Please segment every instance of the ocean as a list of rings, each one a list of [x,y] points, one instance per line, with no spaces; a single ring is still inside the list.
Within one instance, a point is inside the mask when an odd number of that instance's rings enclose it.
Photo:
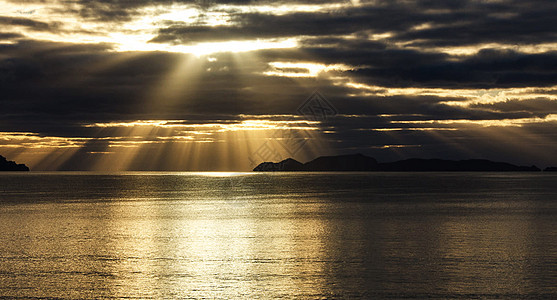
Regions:
[[[282,298],[286,299],[463,298],[557,298],[557,173],[185,173],[130,172],[126,173],[56,172],[4,173],[0,173],[0,298],[60,298],[69,299],[116,298],[247,299]]]

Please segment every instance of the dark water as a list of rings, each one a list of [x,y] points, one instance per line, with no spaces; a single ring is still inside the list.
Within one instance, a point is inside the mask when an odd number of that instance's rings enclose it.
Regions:
[[[241,174],[195,173],[137,173],[115,174],[67,173],[0,174],[0,297],[102,298],[107,297],[151,298],[526,298],[557,298],[557,174],[447,173]]]

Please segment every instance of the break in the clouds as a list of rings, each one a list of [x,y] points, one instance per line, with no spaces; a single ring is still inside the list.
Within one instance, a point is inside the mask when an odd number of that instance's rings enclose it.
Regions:
[[[261,160],[275,160],[291,156],[303,160],[325,154],[362,152],[384,161],[410,157],[485,158],[524,164],[557,165],[557,70],[557,3],[553,1],[467,0],[445,1],[51,1],[5,1],[0,1],[0,154],[40,169],[247,170]],[[309,115],[301,107],[317,89],[335,114],[321,116]]]

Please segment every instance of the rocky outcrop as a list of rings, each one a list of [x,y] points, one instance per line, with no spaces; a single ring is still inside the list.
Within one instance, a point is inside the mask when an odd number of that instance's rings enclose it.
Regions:
[[[4,157],[0,155],[0,171],[29,171],[29,169],[26,165],[22,164],[18,164],[13,161],[9,161]]]
[[[302,171],[303,169],[303,164],[291,158],[282,161],[278,163],[269,162],[265,162],[258,165],[253,171],[258,171],[262,172],[269,171]]]

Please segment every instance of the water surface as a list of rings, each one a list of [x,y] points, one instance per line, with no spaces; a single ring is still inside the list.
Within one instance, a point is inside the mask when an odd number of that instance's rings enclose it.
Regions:
[[[100,298],[105,297],[156,298],[506,298],[557,298],[557,174],[537,173],[211,173],[30,173],[0,173],[0,297]]]

